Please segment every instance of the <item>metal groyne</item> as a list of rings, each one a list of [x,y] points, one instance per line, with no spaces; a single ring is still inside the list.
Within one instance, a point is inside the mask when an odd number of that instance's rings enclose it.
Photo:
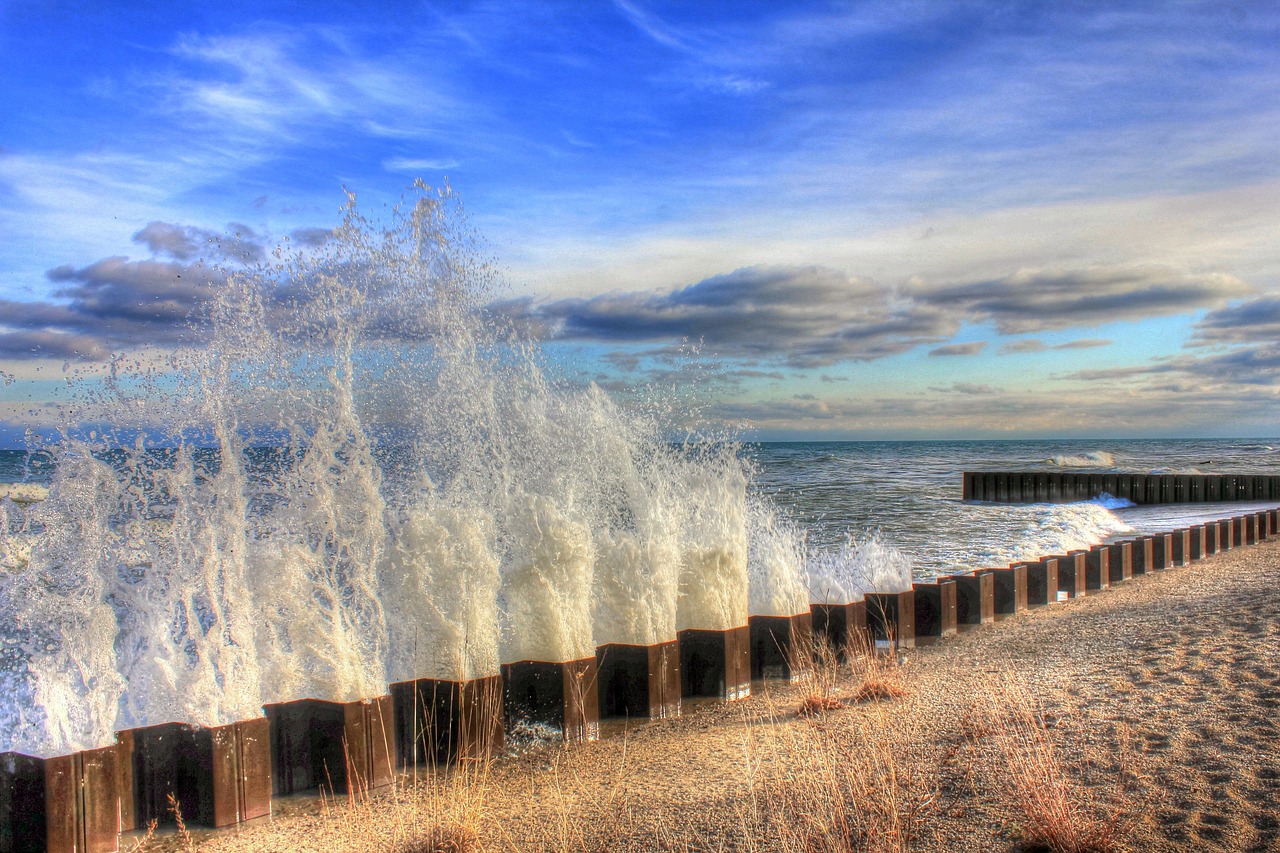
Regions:
[[[384,787],[412,767],[499,755],[506,730],[519,718],[554,726],[569,740],[598,738],[601,718],[655,719],[679,716],[682,697],[708,696],[727,701],[750,696],[752,678],[794,678],[812,664],[812,638],[825,637],[840,654],[868,638],[893,648],[940,641],[965,627],[996,622],[1029,608],[1054,606],[1227,550],[1267,540],[1280,531],[1280,508],[1258,511],[1000,567],[939,577],[898,593],[869,593],[860,601],[812,605],[810,611],[792,616],[752,616],[746,625],[725,631],[685,630],[672,641],[649,646],[611,644],[598,647],[595,657],[566,662],[522,661],[502,665],[500,674],[469,681],[422,679],[389,684],[388,694],[348,703],[311,699],[265,705],[262,717],[210,728],[171,723],[118,732],[115,745],[49,758],[0,753],[0,853],[114,853],[122,833],[175,820],[169,798],[179,802],[185,823],[209,827],[231,826],[271,814],[273,796],[318,789],[338,794]],[[1138,477],[1142,475],[965,475],[965,498],[970,498],[970,478],[1003,477]],[[1280,478],[1238,478],[1255,484],[1248,500],[1263,500],[1255,485]]]
[[[1135,474],[1039,471],[1035,472],[963,472],[963,500],[1018,503],[1075,502],[1095,499],[1105,495],[1128,500],[1136,504],[1153,504],[1280,500],[1280,476],[1243,474]]]

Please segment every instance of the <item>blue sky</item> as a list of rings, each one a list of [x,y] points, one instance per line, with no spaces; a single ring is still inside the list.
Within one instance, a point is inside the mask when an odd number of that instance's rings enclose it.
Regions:
[[[251,258],[286,237],[303,240],[337,224],[345,186],[374,212],[417,178],[457,189],[510,287],[502,308],[545,334],[553,364],[622,393],[669,379],[683,341],[694,340],[716,365],[707,411],[762,438],[1276,435],[1280,403],[1280,11],[1274,3],[1025,3],[1007,2],[743,3],[81,3],[9,0],[0,6],[0,419],[8,431],[47,422],[64,373],[90,370],[114,352],[173,347],[184,315],[204,297],[180,278],[215,237],[224,253]]]

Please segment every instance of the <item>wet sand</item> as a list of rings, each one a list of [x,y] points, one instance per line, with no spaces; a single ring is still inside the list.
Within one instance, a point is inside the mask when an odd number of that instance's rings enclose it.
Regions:
[[[910,850],[1015,850],[1027,822],[990,721],[1005,697],[998,686],[1011,678],[1034,704],[1071,786],[1092,809],[1118,811],[1124,848],[1147,851],[1198,850],[1247,851],[1280,850],[1280,541],[1273,541],[1135,579],[1087,598],[1013,616],[931,646],[906,651],[897,672],[909,695],[802,718],[796,714],[805,686],[769,683],[748,701],[693,706],[679,719],[630,727],[624,735],[570,747],[549,746],[417,789],[377,792],[363,803],[290,803],[271,819],[201,839],[197,846],[211,851],[430,850],[406,845],[438,823],[467,826],[472,850],[794,850],[784,828],[812,818],[824,787],[849,791],[839,773],[852,771],[875,789],[852,798],[863,805],[893,786],[900,810],[918,809],[896,827],[911,831]],[[166,836],[145,849],[173,849],[178,840]],[[855,685],[846,677],[837,690],[846,697]],[[872,837],[866,848],[889,849]]]

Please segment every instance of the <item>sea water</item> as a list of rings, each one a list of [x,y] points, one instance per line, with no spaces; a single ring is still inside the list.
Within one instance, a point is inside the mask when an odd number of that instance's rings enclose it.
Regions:
[[[536,347],[489,309],[501,290],[478,254],[454,196],[422,190],[381,224],[364,219],[352,201],[333,238],[320,249],[279,249],[271,263],[227,277],[191,334],[200,342],[163,361],[117,357],[106,380],[83,383],[58,443],[0,454],[0,481],[42,487],[0,502],[0,749],[48,755],[110,743],[116,730],[174,720],[213,725],[259,715],[262,704],[306,697],[346,700],[383,693],[388,682],[423,677],[462,680],[494,674],[503,661],[584,659],[603,643],[668,642],[683,628],[723,629],[743,625],[749,615],[800,613],[811,600],[851,600],[868,590],[902,590],[916,577],[1082,547],[1149,522],[1107,503],[1025,507],[963,504],[959,499],[962,470],[1086,465],[1129,470],[1268,469],[1272,450],[1241,443],[922,443],[745,445],[715,431],[694,431],[672,400],[643,398],[623,408],[599,388],[557,381],[543,369]]]

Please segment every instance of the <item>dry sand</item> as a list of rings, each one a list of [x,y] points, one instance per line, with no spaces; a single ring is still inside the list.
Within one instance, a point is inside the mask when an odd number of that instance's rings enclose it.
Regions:
[[[779,826],[815,820],[811,791],[841,766],[865,775],[895,771],[900,811],[916,803],[911,850],[1016,850],[1026,824],[989,711],[1008,697],[999,685],[1012,675],[1041,712],[1050,741],[1082,803],[1098,810],[1118,808],[1128,850],[1280,851],[1280,540],[1145,576],[1080,600],[1021,614],[906,653],[899,674],[910,695],[884,703],[866,703],[807,718],[795,715],[803,688],[771,683],[746,702],[695,705],[677,720],[642,725],[592,744],[547,747],[471,772],[472,782],[442,781],[434,797],[418,791],[382,792],[354,808],[286,803],[273,818],[197,841],[208,851],[397,850],[438,818],[460,820],[474,829],[485,850],[796,850]],[[148,849],[173,848],[169,837]]]

